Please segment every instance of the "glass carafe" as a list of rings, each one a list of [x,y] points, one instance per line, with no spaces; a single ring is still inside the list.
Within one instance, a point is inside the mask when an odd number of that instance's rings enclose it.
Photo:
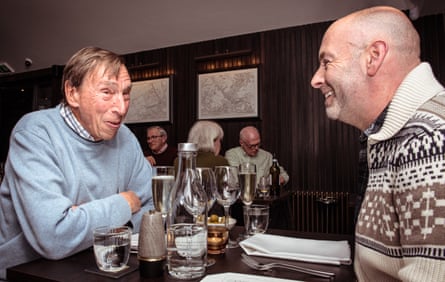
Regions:
[[[206,271],[207,253],[207,197],[205,192],[202,188],[196,170],[196,165],[197,145],[192,143],[180,143],[178,146],[178,164],[174,188],[170,194],[170,207],[167,218],[167,265],[169,274],[176,278],[183,279],[191,279],[204,276]]]

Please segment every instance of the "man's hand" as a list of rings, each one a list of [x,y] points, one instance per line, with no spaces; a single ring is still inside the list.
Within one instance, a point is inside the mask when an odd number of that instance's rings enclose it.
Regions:
[[[149,161],[152,166],[155,166],[156,165],[156,161],[153,156],[148,156],[146,157],[147,161]]]
[[[130,206],[132,213],[135,213],[139,211],[141,207],[141,202],[138,196],[132,191],[124,191],[126,192],[121,192],[120,195],[124,197]]]

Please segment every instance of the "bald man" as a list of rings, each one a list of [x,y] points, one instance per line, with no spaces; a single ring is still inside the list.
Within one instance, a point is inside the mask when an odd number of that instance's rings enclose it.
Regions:
[[[259,132],[254,126],[248,126],[243,128],[240,132],[239,138],[239,142],[240,146],[231,149],[226,152],[225,157],[228,161],[230,165],[234,166],[238,166],[242,163],[247,162],[253,163],[256,165],[257,175],[257,183],[258,183],[260,176],[266,176],[269,174],[269,170],[272,164],[273,157],[271,153],[264,150],[260,148],[261,142],[261,138]],[[283,185],[287,183],[289,179],[289,176],[284,168],[280,166],[280,184]]]
[[[419,36],[409,19],[399,10],[389,7],[375,7],[356,12],[338,20],[330,26],[323,37],[319,52],[320,66],[312,78],[311,85],[320,90],[325,98],[325,109],[328,117],[354,126],[363,131],[364,148],[363,175],[365,189],[356,224],[355,242],[355,260],[354,267],[359,281],[444,281],[445,275],[445,89],[435,78],[430,65],[420,61],[420,41]]]

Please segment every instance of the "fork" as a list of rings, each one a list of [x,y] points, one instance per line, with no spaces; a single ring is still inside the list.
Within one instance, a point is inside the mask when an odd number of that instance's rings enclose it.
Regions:
[[[265,270],[269,270],[273,268],[282,268],[296,271],[308,274],[319,277],[331,279],[335,277],[335,273],[316,270],[315,269],[307,268],[289,264],[276,262],[266,263],[262,263],[257,261],[253,258],[245,254],[242,254],[242,262],[243,262],[250,267],[254,269],[263,271]]]

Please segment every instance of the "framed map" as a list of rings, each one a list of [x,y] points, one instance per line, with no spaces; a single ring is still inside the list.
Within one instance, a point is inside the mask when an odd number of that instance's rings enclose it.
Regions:
[[[166,77],[164,78],[133,82],[132,86],[129,110],[123,123],[141,123],[156,122],[171,121],[171,100],[172,94],[171,77]]]
[[[243,69],[227,71],[198,74],[198,119],[218,119],[237,118],[258,117],[258,68]]]

